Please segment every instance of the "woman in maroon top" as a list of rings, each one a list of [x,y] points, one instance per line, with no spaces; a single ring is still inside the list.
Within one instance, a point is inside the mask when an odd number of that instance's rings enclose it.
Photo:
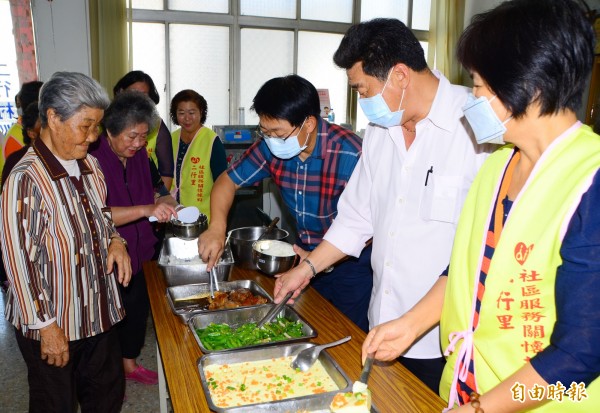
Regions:
[[[144,368],[136,362],[144,343],[146,324],[149,313],[149,301],[142,266],[143,262],[152,259],[157,240],[147,217],[156,216],[159,222],[167,222],[172,215],[177,216],[175,209],[177,202],[169,195],[160,197],[155,201],[155,186],[151,178],[150,164],[145,148],[147,135],[151,132],[151,127],[159,122],[154,103],[142,92],[127,92],[118,94],[105,112],[103,122],[105,130],[89,153],[98,159],[104,174],[108,190],[106,205],[111,207],[113,222],[127,242],[131,261],[133,275],[129,287],[120,289],[126,312],[126,317],[118,326],[125,373],[127,379],[146,384],[156,384],[158,380],[157,373]]]

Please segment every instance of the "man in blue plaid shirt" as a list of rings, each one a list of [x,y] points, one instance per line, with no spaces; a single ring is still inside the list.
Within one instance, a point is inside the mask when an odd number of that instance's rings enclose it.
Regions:
[[[302,251],[312,250],[318,245],[337,214],[337,202],[350,177],[361,154],[361,139],[350,131],[321,119],[318,93],[314,86],[304,78],[294,75],[268,80],[260,89],[254,99],[252,109],[259,115],[259,133],[261,137],[215,183],[211,193],[211,226],[199,237],[199,252],[203,260],[208,262],[208,268],[212,267],[223,251],[228,213],[237,189],[255,184],[270,177],[279,188],[284,201],[295,220],[298,236],[294,249],[301,256],[307,255]],[[371,247],[367,246],[358,259],[352,257],[335,265],[331,271],[317,274],[311,285],[362,329],[368,331],[368,307],[372,290]]]

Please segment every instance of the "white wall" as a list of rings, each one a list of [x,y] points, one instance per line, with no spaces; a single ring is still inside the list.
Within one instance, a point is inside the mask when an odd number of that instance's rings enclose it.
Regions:
[[[494,7],[503,2],[503,0],[465,0],[465,27],[468,26],[473,15],[486,11]]]
[[[46,81],[54,72],[63,70],[80,72],[91,76],[91,60],[89,34],[88,0],[59,0],[55,1],[41,0],[31,0],[32,14],[38,64],[39,80]]]
[[[492,8],[503,2],[505,0],[466,0],[465,5],[465,27],[469,24],[473,15],[483,12]],[[587,104],[589,93],[590,78],[587,82],[588,85],[582,97],[582,104],[577,113],[578,118],[585,122]],[[586,3],[590,9],[595,10],[600,14],[600,0],[586,0]],[[466,85],[469,85],[468,80],[463,78]]]

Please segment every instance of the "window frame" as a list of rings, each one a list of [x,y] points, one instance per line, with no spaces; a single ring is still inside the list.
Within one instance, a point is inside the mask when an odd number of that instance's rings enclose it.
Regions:
[[[364,0],[353,0],[352,23],[346,23],[310,20],[300,19],[302,0],[296,0],[296,19],[291,19],[240,15],[240,0],[229,0],[229,14],[190,11],[172,10],[167,9],[168,0],[163,0],[163,10],[139,9],[131,9],[131,22],[136,23],[163,23],[165,27],[165,45],[169,45],[169,24],[189,24],[215,26],[225,26],[229,28],[230,41],[229,48],[229,124],[237,124],[239,119],[240,94],[241,30],[249,28],[256,29],[265,29],[288,30],[293,32],[293,72],[297,74],[298,62],[298,32],[303,31],[341,34],[345,34],[352,24],[360,23],[360,11]],[[346,107],[347,122],[356,127],[356,115],[358,95],[348,87]],[[172,97],[170,86],[170,56],[167,46],[164,53],[166,85],[165,93],[168,100]],[[428,41],[429,31],[411,29],[419,41]],[[406,25],[410,28],[412,23],[413,0],[408,0],[408,8]]]

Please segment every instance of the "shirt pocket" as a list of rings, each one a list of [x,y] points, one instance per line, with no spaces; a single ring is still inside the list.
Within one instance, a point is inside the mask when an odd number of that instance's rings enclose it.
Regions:
[[[420,206],[420,216],[423,220],[430,221],[437,221],[451,223],[456,223],[459,211],[459,198],[462,188],[462,176],[438,175],[431,174],[428,179],[427,185],[423,187]]]

